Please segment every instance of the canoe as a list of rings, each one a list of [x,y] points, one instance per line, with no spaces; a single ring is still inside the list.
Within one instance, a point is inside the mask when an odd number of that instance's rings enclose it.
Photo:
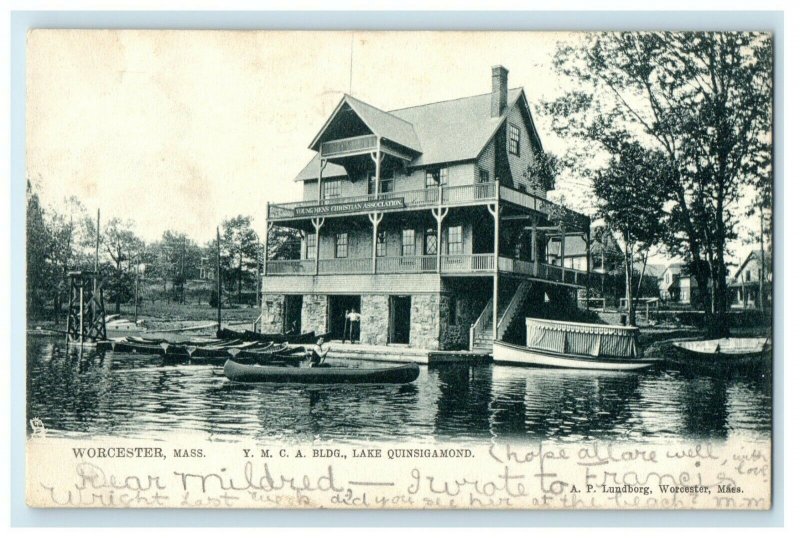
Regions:
[[[132,342],[125,339],[116,339],[111,341],[111,347],[112,351],[117,352],[142,353],[160,355],[164,353],[163,348],[157,344],[151,344]]]
[[[628,358],[605,356],[596,356],[568,353],[558,353],[532,349],[528,347],[501,342],[493,342],[493,359],[495,363],[555,368],[625,371],[638,370],[649,368],[662,361],[662,359],[632,357]]]
[[[242,350],[257,347],[262,344],[258,342],[246,342],[232,345],[227,344],[208,346],[187,346],[188,355],[192,358],[202,357],[206,358],[217,357],[229,357],[230,355],[229,351],[232,349],[237,349]]]
[[[322,337],[327,340],[330,333],[317,335],[314,331],[295,335],[289,335],[277,333],[257,333],[249,330],[243,331],[237,331],[224,328],[217,332],[217,337],[225,339],[233,339],[237,338],[249,341],[253,341],[298,344],[310,344],[315,343],[318,338]]]
[[[349,368],[339,367],[297,368],[266,366],[251,366],[240,364],[229,359],[224,365],[224,375],[233,382],[252,383],[291,383],[314,384],[396,384],[409,383],[415,381],[419,374],[419,367],[415,364],[384,368]]]

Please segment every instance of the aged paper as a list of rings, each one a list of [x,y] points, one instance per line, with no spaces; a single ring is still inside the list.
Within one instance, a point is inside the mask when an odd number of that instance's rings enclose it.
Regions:
[[[140,508],[533,509],[680,509],[769,510],[772,498],[771,119],[739,116],[744,103],[771,103],[771,36],[750,33],[736,52],[760,67],[718,75],[750,82],[728,104],[736,151],[765,157],[717,178],[727,184],[719,201],[738,228],[724,234],[723,279],[716,279],[718,245],[701,237],[690,248],[685,229],[716,233],[708,215],[692,206],[681,215],[675,193],[694,197],[717,165],[704,153],[680,170],[690,140],[711,146],[676,107],[692,100],[689,72],[658,78],[657,63],[668,54],[698,54],[724,37],[709,33],[684,50],[680,35],[632,34],[623,38],[578,33],[462,32],[285,32],[34,30],[28,34],[27,82],[28,286],[26,492],[32,507]],[[625,42],[649,47],[651,76],[644,85],[626,58]],[[629,215],[656,214],[652,222],[626,220],[615,186],[631,180]],[[608,55],[602,63],[586,55],[593,38]],[[720,118],[699,112],[690,117],[715,129]],[[675,137],[661,138],[658,130],[671,121]]]

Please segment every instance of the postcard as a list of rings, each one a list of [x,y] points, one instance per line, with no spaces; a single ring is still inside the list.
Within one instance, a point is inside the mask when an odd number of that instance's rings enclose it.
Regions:
[[[141,508],[528,509],[665,509],[769,510],[772,502],[773,344],[773,35],[760,32],[454,32],[99,30],[36,30],[28,33],[26,85],[27,390],[26,499],[31,507]]]

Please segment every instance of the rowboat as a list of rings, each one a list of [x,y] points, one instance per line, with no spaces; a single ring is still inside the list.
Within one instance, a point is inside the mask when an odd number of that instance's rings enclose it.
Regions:
[[[334,367],[299,368],[268,366],[252,366],[240,364],[229,359],[224,366],[224,375],[233,382],[252,383],[291,383],[314,384],[400,384],[414,382],[419,374],[419,367],[415,364],[410,364],[385,368],[356,368]]]
[[[680,364],[702,367],[709,366],[716,368],[735,367],[754,364],[770,357],[771,343],[769,338],[723,338],[709,340],[697,341],[673,342],[673,347],[680,351],[674,361]]]
[[[627,371],[645,369],[659,363],[662,359],[640,357],[636,340],[638,329],[634,327],[603,325],[527,318],[526,322],[527,334],[527,345],[523,346],[497,341],[493,345],[493,360],[498,363],[558,368]]]

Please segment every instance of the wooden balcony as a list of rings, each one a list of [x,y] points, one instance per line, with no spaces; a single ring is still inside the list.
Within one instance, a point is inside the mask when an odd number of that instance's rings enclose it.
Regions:
[[[543,263],[510,258],[500,256],[497,261],[499,272],[579,287],[585,287],[587,283],[587,272]],[[491,254],[464,254],[462,255],[442,255],[438,273],[447,276],[489,276],[495,272],[495,257]],[[420,256],[376,257],[375,274],[412,274],[437,273],[437,255]],[[319,275],[373,274],[372,258],[319,259]],[[267,263],[267,275],[303,275],[314,276],[316,269],[315,259],[309,260],[274,260]]]
[[[351,197],[338,197],[325,200],[311,200],[270,205],[268,219],[277,221],[300,220],[314,217],[334,215],[339,216],[364,214],[377,211],[388,212],[421,209],[431,209],[439,206],[452,207],[486,204],[496,201],[499,193],[499,200],[545,215],[550,221],[563,214],[568,229],[583,231],[588,227],[588,218],[565,207],[530,193],[504,186],[500,186],[495,182],[489,182],[445,187],[362,195]]]
[[[466,185],[392,192],[351,197],[337,197],[321,201],[315,200],[269,205],[269,220],[285,220],[302,219],[317,216],[363,214],[376,211],[400,211],[408,209],[422,209],[438,207],[440,205],[450,207],[486,203],[495,200],[496,183],[478,183]]]

